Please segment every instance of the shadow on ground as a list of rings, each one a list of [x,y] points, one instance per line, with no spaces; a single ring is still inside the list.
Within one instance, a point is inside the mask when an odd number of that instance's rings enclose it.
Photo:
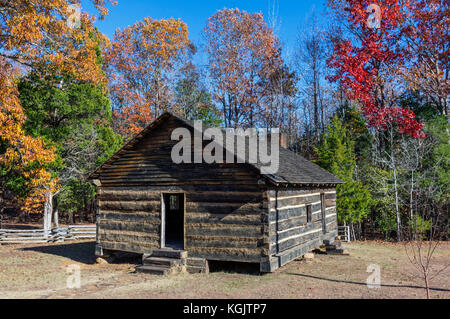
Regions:
[[[27,251],[33,251],[41,253],[54,255],[67,258],[79,263],[87,264],[91,265],[96,263],[95,248],[95,243],[94,241],[88,242],[70,243],[57,245],[43,246],[29,247],[21,249]],[[141,256],[136,254],[122,253],[116,253],[112,258],[107,260],[111,263],[118,264],[127,263],[138,264],[141,260]]]
[[[322,280],[339,283],[343,283],[350,284],[366,286],[367,284],[363,282],[359,282],[343,280],[340,280],[315,276],[303,274],[295,273],[287,273],[288,275],[292,275],[304,277],[309,278]],[[381,287],[398,288],[404,288],[421,289],[425,289],[425,287],[421,286],[409,285],[405,285],[385,284],[380,284]],[[430,290],[448,292],[450,291],[449,289],[441,288],[436,288],[430,287]]]
[[[253,275],[261,275],[259,267],[259,264],[255,263],[232,262],[213,261],[209,261],[209,268],[210,272],[218,272],[235,273]]]
[[[76,262],[87,264],[94,264],[96,260],[95,251],[95,242],[85,242],[64,244],[56,245],[44,246],[28,247],[21,250],[28,251],[33,251],[41,253],[54,255],[64,257],[72,260]]]

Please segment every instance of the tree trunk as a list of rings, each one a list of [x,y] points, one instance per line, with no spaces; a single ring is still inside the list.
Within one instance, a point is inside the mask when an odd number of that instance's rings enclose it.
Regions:
[[[395,167],[394,169],[394,182],[395,202],[396,214],[397,232],[397,241],[400,242],[401,240],[401,222],[399,208],[398,190],[397,181],[397,171]]]
[[[59,226],[59,218],[58,214],[59,216],[58,207],[58,201],[56,197],[55,200],[55,204],[53,216],[54,224],[57,229]]]
[[[46,201],[44,207],[44,234],[45,238],[48,238],[50,234],[52,217],[53,209],[53,195],[51,192],[47,192],[46,197]]]
[[[2,228],[2,224],[4,208],[3,191],[4,190],[0,189],[0,229]]]
[[[68,213],[68,224],[72,225],[73,223],[74,225],[74,213],[72,212],[70,213]]]
[[[427,273],[425,271],[424,275],[425,285],[426,287],[427,299],[430,299],[430,293],[429,282]]]
[[[410,219],[411,223],[412,239],[415,240],[416,240],[416,226],[415,228],[413,223],[414,219],[413,206],[413,201],[414,183],[414,171],[412,171],[411,174],[411,178],[410,197]]]
[[[398,183],[397,178],[397,172],[396,159],[394,153],[393,133],[393,129],[394,128],[390,127],[390,148],[391,168],[393,169],[394,179],[394,188],[396,216],[397,232],[397,241],[400,242],[401,240],[401,223],[399,207]]]

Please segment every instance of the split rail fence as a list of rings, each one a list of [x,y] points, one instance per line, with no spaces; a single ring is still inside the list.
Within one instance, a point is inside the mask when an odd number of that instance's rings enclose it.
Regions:
[[[54,228],[50,230],[40,229],[25,230],[15,229],[0,229],[0,244],[15,244],[38,243],[45,243],[63,241],[94,239],[96,238],[96,225],[70,225],[72,226]]]
[[[342,241],[349,242],[351,241],[350,230],[350,226],[338,226],[338,234],[340,237]]]

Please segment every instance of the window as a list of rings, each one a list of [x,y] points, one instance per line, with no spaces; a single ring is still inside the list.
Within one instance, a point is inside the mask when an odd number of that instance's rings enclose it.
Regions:
[[[323,193],[321,193],[321,214],[322,224],[323,234],[325,234],[327,233],[326,222],[326,205],[325,194]]]
[[[313,222],[312,221],[312,206],[311,204],[307,204],[306,206],[307,216],[307,223]]]
[[[169,209],[172,210],[178,210],[179,208],[179,196],[175,195],[171,195],[169,198]]]

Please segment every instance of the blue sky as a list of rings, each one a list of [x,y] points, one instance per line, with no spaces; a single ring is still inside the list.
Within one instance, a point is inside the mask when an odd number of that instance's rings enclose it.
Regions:
[[[190,39],[197,45],[201,39],[201,33],[208,17],[212,15],[218,10],[225,8],[237,8],[250,12],[260,12],[267,16],[269,9],[269,3],[274,0],[203,0],[196,1],[183,0],[146,0],[118,0],[118,5],[110,8],[110,12],[105,21],[99,21],[95,24],[101,32],[105,33],[108,37],[112,38],[114,31],[118,28],[123,28],[133,24],[148,16],[155,19],[170,18],[179,18],[185,22],[189,26]],[[291,48],[295,45],[299,28],[305,21],[307,17],[314,10],[319,14],[325,9],[327,0],[278,0],[280,26],[278,35],[287,49]],[[93,8],[87,0],[82,0],[83,9],[93,12]]]

